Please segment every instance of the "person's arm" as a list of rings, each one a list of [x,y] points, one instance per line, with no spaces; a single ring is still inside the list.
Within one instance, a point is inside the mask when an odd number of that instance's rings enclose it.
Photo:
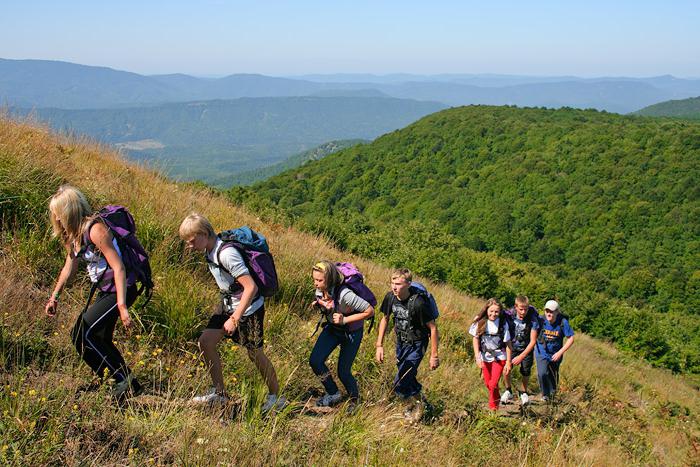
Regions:
[[[64,287],[72,278],[75,274],[79,263],[77,258],[73,253],[68,245],[66,247],[67,253],[64,265],[60,273],[53,291],[46,304],[45,309],[46,314],[50,316],[55,316],[57,310],[60,293]]]
[[[566,341],[561,349],[552,356],[552,361],[555,362],[561,359],[561,358],[568,349],[573,345],[574,341],[574,337],[573,335],[569,337],[567,337]]]
[[[358,321],[372,317],[374,314],[374,308],[366,301],[348,289],[345,293],[338,293],[338,305],[335,312],[332,315],[333,324],[342,325],[346,325]],[[359,312],[349,315],[345,315],[339,312],[343,306]]]
[[[530,340],[528,345],[518,356],[513,359],[512,364],[515,365],[519,365],[530,352],[532,352],[536,344],[538,334],[538,330],[532,328],[530,332]]]
[[[374,309],[370,304],[365,310],[359,313],[354,314],[346,316],[342,314],[338,313],[333,313],[333,318],[334,324],[339,324],[344,325],[361,320],[371,318],[374,314]]]
[[[473,347],[475,358],[476,363],[479,368],[483,368],[483,362],[481,358],[479,347],[479,337],[475,336],[473,336]]]
[[[439,335],[437,326],[434,320],[427,322],[426,325],[430,331],[431,353],[429,362],[429,366],[431,370],[437,369],[440,363],[438,353],[439,339]]]
[[[249,274],[245,274],[236,278],[237,282],[243,287],[243,292],[238,305],[224,325],[224,330],[230,334],[234,332],[244,312],[248,309],[257,293],[258,289],[253,279]]]
[[[384,314],[382,318],[379,323],[378,330],[378,335],[376,343],[376,359],[378,363],[383,363],[384,359],[384,355],[383,342],[386,330],[388,326],[389,320],[389,315]]]
[[[506,349],[505,347],[506,355],[506,362],[503,371],[504,375],[508,375],[510,373],[512,366],[512,360],[511,362],[512,354],[512,344],[509,340],[507,343],[506,341]]]
[[[131,320],[126,302],[126,271],[121,258],[113,245],[113,236],[107,227],[100,222],[96,222],[90,229],[89,235],[90,239],[103,255],[109,266],[113,270],[115,287],[116,287],[117,305],[122,322],[125,328],[130,328],[131,324]]]

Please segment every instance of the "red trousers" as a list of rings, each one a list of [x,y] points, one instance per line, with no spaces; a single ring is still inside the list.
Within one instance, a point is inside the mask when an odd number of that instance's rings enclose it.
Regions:
[[[503,360],[497,360],[493,362],[483,362],[482,374],[484,379],[484,381],[489,393],[489,408],[492,410],[497,410],[500,402],[499,381],[506,362]]]

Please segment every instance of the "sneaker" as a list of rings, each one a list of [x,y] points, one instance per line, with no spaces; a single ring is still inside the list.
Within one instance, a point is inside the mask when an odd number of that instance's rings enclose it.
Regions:
[[[215,388],[211,388],[210,392],[202,395],[193,397],[190,401],[196,404],[207,404],[211,405],[218,404],[222,404],[226,403],[229,399],[226,395],[221,393],[217,392]]]
[[[513,400],[513,395],[510,390],[506,389],[504,393],[502,395],[499,401],[503,404],[507,404]]]
[[[284,396],[279,396],[271,394],[268,394],[266,398],[265,402],[262,407],[262,412],[266,413],[272,410],[282,410],[288,403]]]
[[[530,401],[528,394],[523,392],[523,393],[520,394],[520,397],[521,405],[524,406],[528,405]]]
[[[341,401],[342,397],[339,392],[335,394],[325,394],[317,400],[316,405],[318,407],[331,407],[337,405]]]

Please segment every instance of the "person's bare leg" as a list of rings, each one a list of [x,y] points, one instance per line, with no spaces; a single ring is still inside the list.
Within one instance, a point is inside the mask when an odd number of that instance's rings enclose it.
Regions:
[[[529,375],[527,376],[522,376],[522,388],[524,393],[528,393],[528,387],[529,379]]]
[[[265,354],[262,348],[252,350],[248,349],[248,355],[250,359],[257,367],[264,379],[268,388],[269,394],[277,395],[279,391],[279,386],[275,370],[271,362]]]
[[[203,353],[204,359],[208,366],[211,378],[216,391],[221,394],[225,394],[224,380],[223,379],[221,358],[218,353],[217,348],[218,343],[224,338],[224,332],[222,329],[205,329],[199,339],[199,346]]]

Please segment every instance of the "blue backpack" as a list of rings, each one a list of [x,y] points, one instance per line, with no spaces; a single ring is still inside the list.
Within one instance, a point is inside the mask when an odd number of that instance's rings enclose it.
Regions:
[[[416,292],[411,298],[408,305],[410,311],[416,296],[421,295],[426,299],[429,305],[430,314],[431,320],[436,320],[439,316],[439,310],[436,302],[434,297],[421,282],[412,281],[410,287]]]
[[[232,247],[238,250],[258,289],[258,293],[264,297],[269,297],[275,294],[279,288],[279,282],[273,258],[269,251],[269,247],[265,237],[247,226],[221,232],[218,236],[224,242],[218,253],[218,264],[209,261],[207,256],[207,262],[231,274],[221,263],[220,257],[222,250]]]

